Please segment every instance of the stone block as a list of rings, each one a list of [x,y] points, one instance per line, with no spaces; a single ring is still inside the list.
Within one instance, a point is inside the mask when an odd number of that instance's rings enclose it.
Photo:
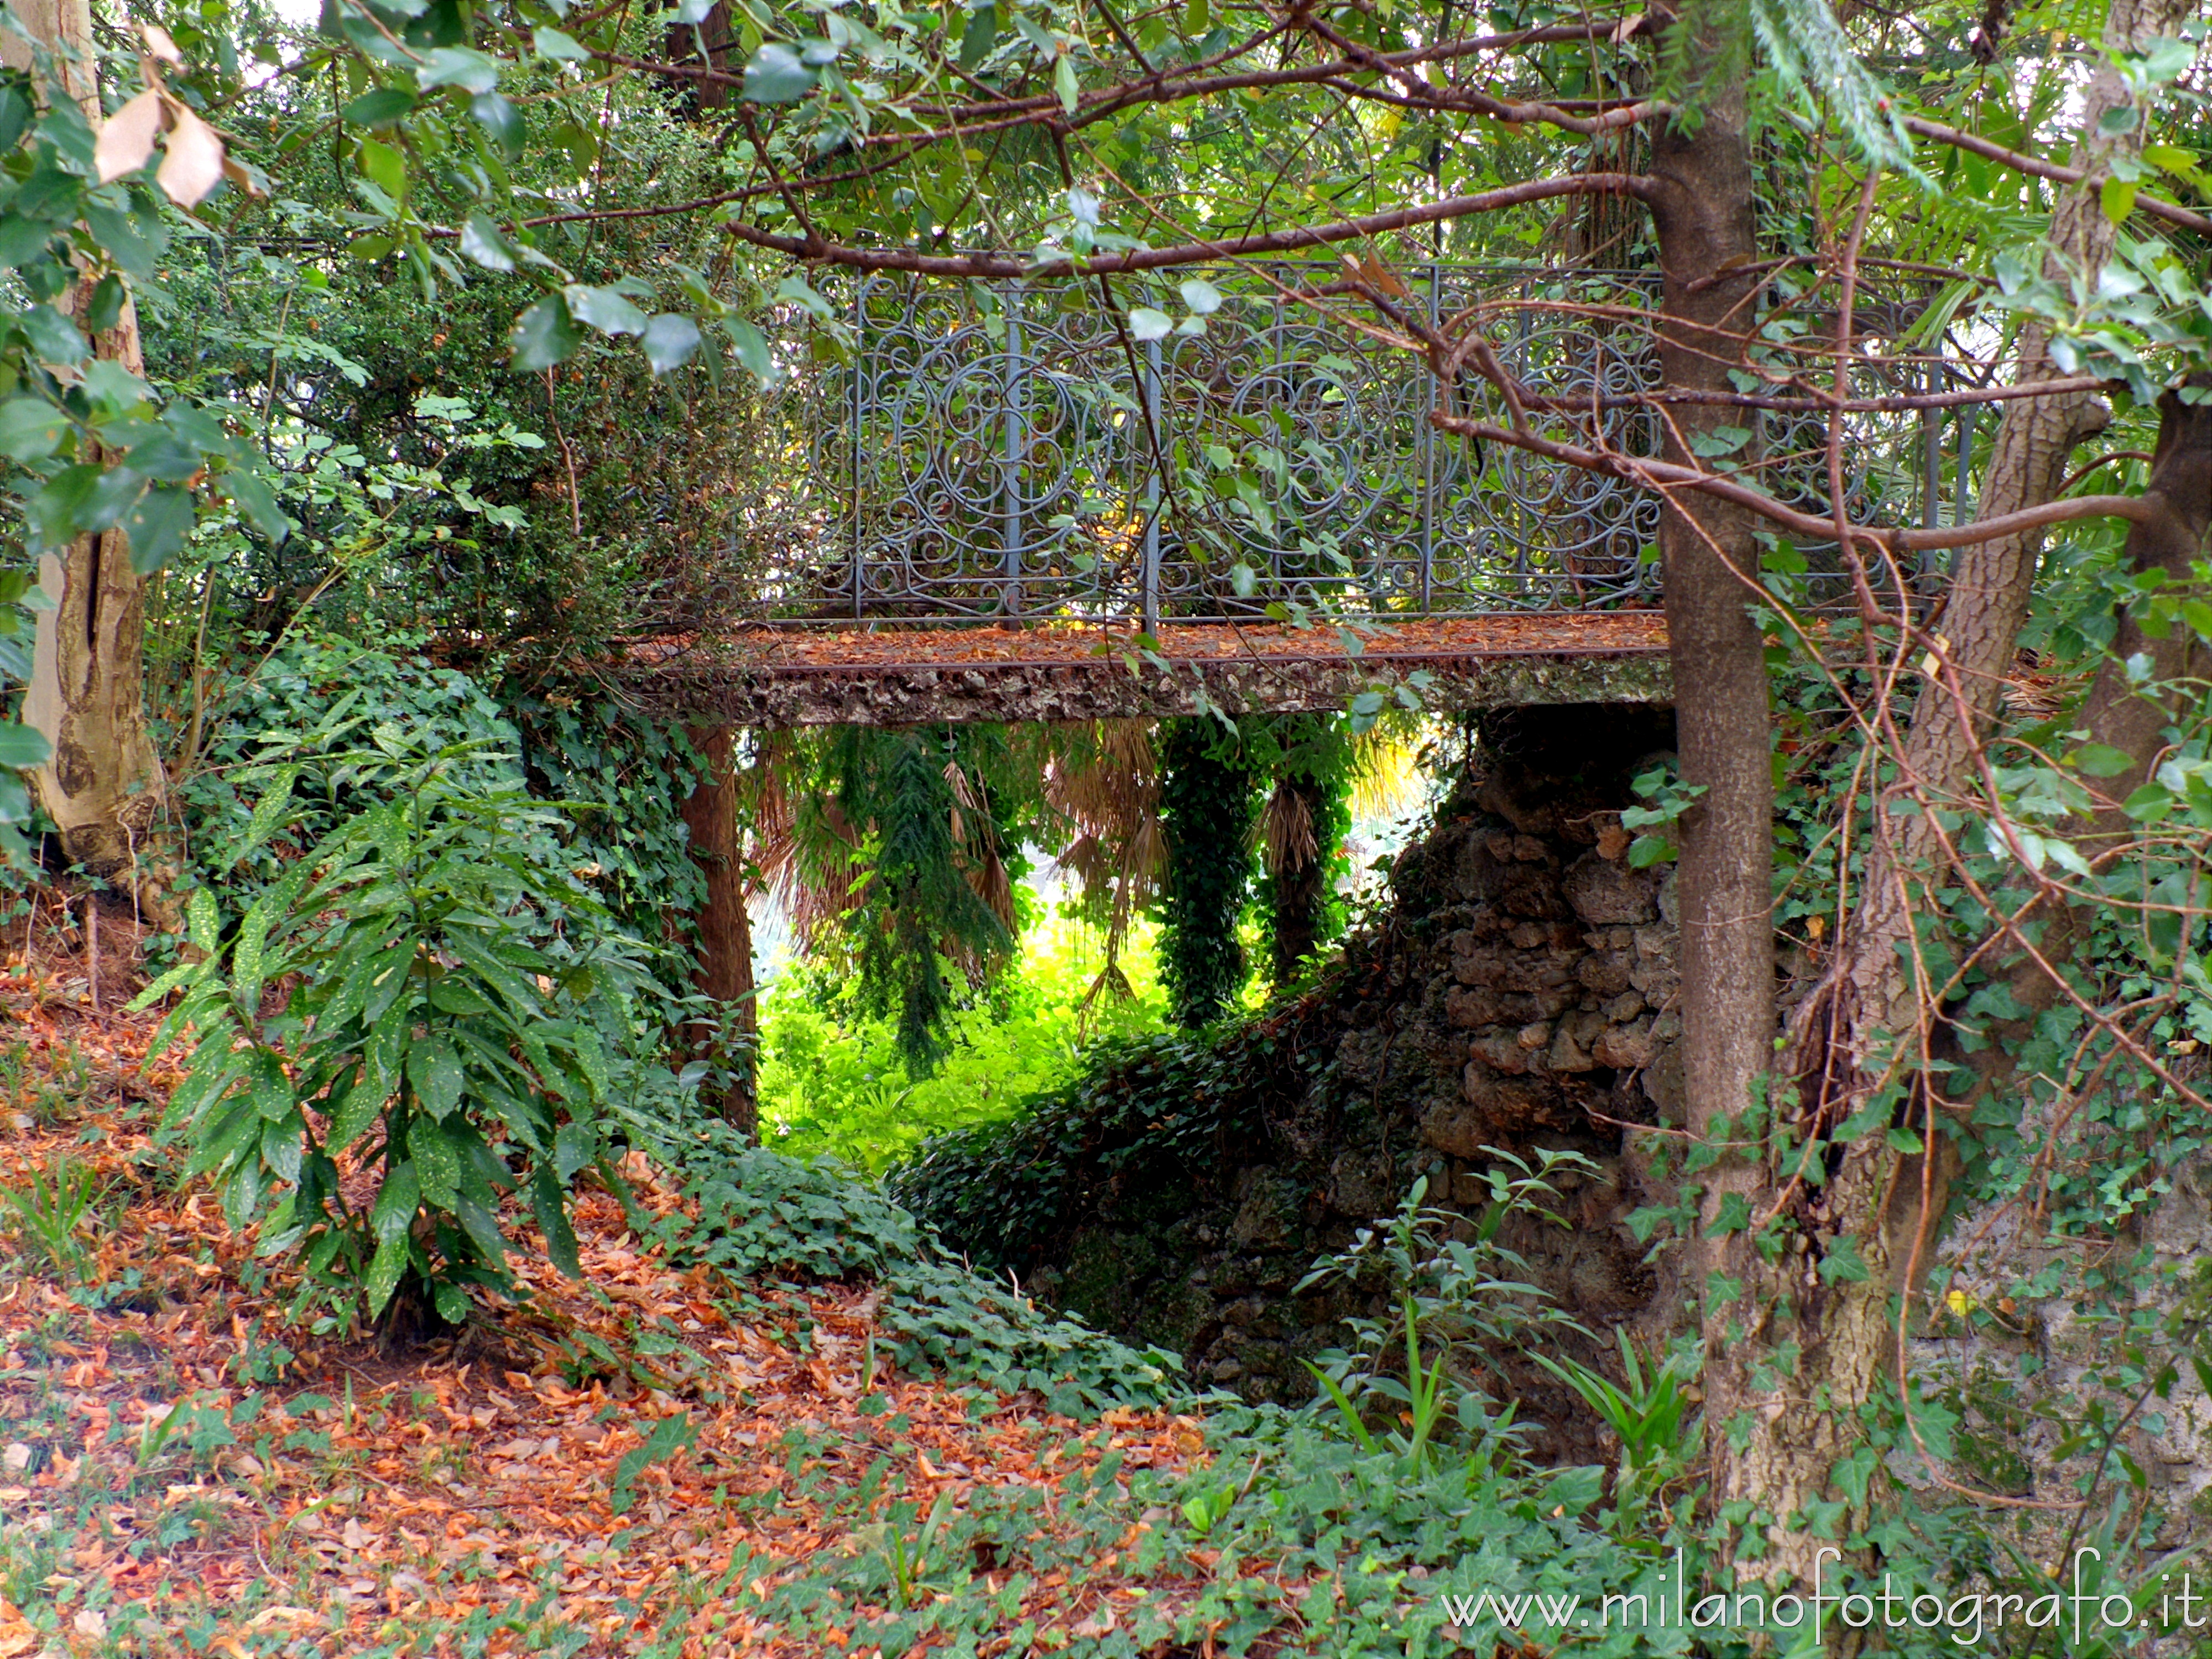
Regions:
[[[1591,951],[1579,958],[1575,965],[1576,975],[1580,983],[1599,995],[1611,997],[1627,992],[1631,989],[1631,973],[1629,962],[1612,951]]]
[[[1648,1066],[1656,1056],[1657,1046],[1652,1036],[1652,1022],[1648,1018],[1640,1018],[1629,1024],[1608,1027],[1594,1040],[1590,1049],[1592,1059],[1598,1065],[1618,1070]]]
[[[1592,851],[1576,860],[1565,872],[1561,884],[1568,903],[1586,923],[1603,926],[1647,923],[1656,920],[1660,913],[1653,879],[1647,874],[1605,859]]]

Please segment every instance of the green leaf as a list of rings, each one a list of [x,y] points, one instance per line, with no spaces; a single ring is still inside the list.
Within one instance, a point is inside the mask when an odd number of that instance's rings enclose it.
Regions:
[[[23,464],[52,457],[70,429],[71,422],[58,409],[38,398],[17,397],[0,404],[0,454]]]
[[[1224,303],[1224,296],[1213,284],[1201,278],[1190,278],[1180,283],[1179,291],[1190,312],[1199,315],[1209,315],[1218,311]]]
[[[79,384],[102,418],[113,419],[153,400],[152,387],[119,362],[110,359],[99,359],[87,366]]]
[[[739,319],[728,319],[722,324],[740,364],[755,376],[764,388],[776,385],[781,375],[764,336],[754,324]]]
[[[526,373],[550,368],[572,355],[580,343],[580,336],[561,295],[550,295],[520,314],[508,335],[512,367]]]
[[[787,45],[771,42],[762,45],[747,64],[744,75],[744,96],[756,103],[774,104],[794,102],[806,96],[817,84],[817,72],[804,63],[796,51]]]
[[[2100,202],[2105,216],[2111,222],[2117,224],[2125,220],[2132,211],[2139,189],[2139,184],[2113,177],[2105,180],[2100,192]]]
[[[460,1196],[461,1164],[457,1152],[441,1125],[427,1117],[416,1117],[410,1126],[407,1145],[420,1185],[422,1200],[439,1207],[452,1210]]]
[[[2106,744],[2089,744],[2076,750],[2072,757],[2075,765],[2087,775],[2101,779],[2119,776],[2133,769],[2136,762],[2125,751]]]
[[[125,516],[121,526],[128,538],[132,568],[142,575],[158,569],[183,546],[194,522],[194,507],[190,491],[178,487],[163,486],[149,489]]]
[[[647,1468],[672,1457],[696,1439],[696,1431],[688,1411],[659,1419],[642,1444],[626,1454],[617,1462],[610,1507],[617,1516],[626,1512],[634,1502],[635,1480]]]
[[[496,86],[499,72],[498,61],[483,52],[466,47],[435,47],[428,52],[426,66],[417,70],[417,81],[422,87],[458,86],[472,94],[490,93]]]
[[[1128,314],[1128,325],[1132,336],[1139,342],[1149,342],[1163,338],[1173,331],[1174,320],[1165,313],[1152,307],[1140,307],[1131,309]]]
[[[443,1038],[433,1037],[415,1044],[408,1056],[406,1073],[424,1110],[441,1120],[453,1112],[460,1103],[465,1085],[463,1069],[450,1045]]]
[[[407,168],[404,156],[398,149],[365,137],[357,146],[356,162],[362,174],[396,201],[404,197],[407,185]]]
[[[658,313],[647,323],[641,341],[652,369],[656,375],[666,374],[690,361],[702,343],[700,331],[693,319],[680,313]]]
[[[1845,1233],[1828,1242],[1819,1265],[1819,1276],[1825,1283],[1860,1282],[1871,1279],[1870,1270],[1862,1257],[1856,1238]]]
[[[546,1242],[548,1254],[558,1270],[570,1279],[581,1277],[576,1239],[566,1212],[564,1194],[552,1171],[541,1164],[533,1173],[532,1186],[532,1212]]]
[[[591,326],[611,337],[643,334],[647,325],[647,317],[633,303],[613,287],[569,284],[562,290],[570,315],[579,323]]]
[[[998,11],[995,4],[987,4],[975,9],[963,33],[959,52],[959,62],[962,68],[972,71],[979,68],[989,56],[996,43],[998,30]]]
[[[341,117],[348,124],[374,128],[394,125],[413,112],[419,101],[416,93],[398,87],[380,87],[360,96],[345,106]]]
[[[1054,88],[1065,113],[1072,117],[1079,106],[1080,88],[1073,57],[1063,52],[1058,58],[1054,69]]]
[[[561,29],[541,26],[533,30],[533,40],[538,54],[541,57],[556,61],[580,62],[588,61],[592,54],[580,43]]]
[[[212,889],[203,886],[194,890],[187,903],[187,925],[191,943],[202,952],[211,957],[219,946],[220,921],[216,898]]]
[[[371,1318],[380,1316],[394,1294],[406,1268],[410,1254],[409,1240],[404,1230],[397,1233],[381,1237],[364,1279],[363,1291]]]
[[[35,729],[15,721],[0,723],[0,768],[23,769],[42,764],[52,757],[52,746],[48,739]]]
[[[510,163],[521,158],[526,140],[526,128],[520,110],[505,96],[493,90],[475,95],[470,104],[471,115],[483,126]]]
[[[351,1146],[380,1115],[386,1101],[364,1075],[356,1074],[353,1085],[331,1103],[331,1115],[325,1150],[333,1155]]]
[[[295,526],[284,513],[274,490],[255,470],[235,466],[222,475],[222,486],[248,524],[274,543],[283,543]]]
[[[404,1238],[421,1204],[422,1182],[411,1162],[401,1161],[390,1169],[380,1186],[369,1218],[372,1230],[380,1239]]]
[[[49,304],[28,307],[17,319],[33,350],[45,362],[67,365],[82,362],[90,355],[90,348],[74,322]]]
[[[518,260],[511,245],[488,216],[480,211],[472,212],[459,230],[459,244],[463,255],[484,269],[503,274],[515,270]]]

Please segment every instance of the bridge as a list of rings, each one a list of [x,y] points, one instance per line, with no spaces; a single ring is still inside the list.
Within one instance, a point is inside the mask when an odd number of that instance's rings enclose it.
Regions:
[[[1467,444],[1431,424],[1448,394],[1419,355],[1328,314],[1338,266],[1257,263],[1115,290],[1113,308],[1082,280],[936,283],[876,276],[805,301],[837,331],[836,362],[779,350],[784,382],[760,411],[779,461],[775,488],[731,509],[726,549],[742,593],[720,626],[639,643],[622,677],[643,702],[688,716],[760,726],[1340,708],[1364,693],[1440,708],[1669,700],[1656,557],[1658,501],[1623,481],[1515,449]],[[1431,258],[1394,276],[1403,309],[1435,325],[1480,325],[1531,398],[1625,453],[1656,453],[1660,435],[1652,274],[1458,265]],[[1968,514],[1976,405],[1847,418],[1853,517],[1932,524]],[[1973,385],[1978,366],[1947,346],[1925,283],[1863,298],[1856,392],[1870,396]],[[1825,501],[1826,415],[1747,410],[1742,440],[1771,488]],[[1798,548],[1817,582],[1825,549]]]

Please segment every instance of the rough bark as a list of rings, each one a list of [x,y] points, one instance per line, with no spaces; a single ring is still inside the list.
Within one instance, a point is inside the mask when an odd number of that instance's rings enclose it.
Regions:
[[[694,1059],[718,1060],[732,1065],[738,1075],[714,1103],[724,1117],[748,1137],[757,1134],[757,1104],[752,1085],[751,1038],[757,1029],[745,875],[737,822],[738,789],[734,728],[726,726],[692,730],[689,736],[706,763],[706,772],[681,809],[694,856],[707,887],[704,902],[693,916],[698,940],[695,985],[701,993],[726,1011],[738,1032],[747,1040],[744,1053],[729,1054],[719,1049],[720,1035],[713,1027],[696,1027],[692,1042]]]
[[[2096,782],[2106,803],[2063,826],[2063,834],[2094,862],[2106,865],[2126,855],[2137,830],[2119,805],[2150,778],[2165,750],[2165,730],[2187,720],[2186,702],[2201,696],[2203,680],[2212,673],[2212,652],[2187,624],[2177,621],[2162,635],[2150,633],[2130,607],[2120,608],[2112,645],[2074,721],[2092,744],[2119,750],[2134,762],[2127,771]],[[2160,426],[2143,502],[2151,511],[2130,525],[2124,552],[2133,571],[2160,570],[2173,586],[2192,580],[2212,522],[2212,407],[2185,403],[2171,390],[2160,399]],[[2000,1028],[2001,1041],[1978,1055],[1983,1092],[2007,1086],[2013,1068],[2008,1049],[2026,1036],[2033,1018],[2057,1002],[2061,992],[2050,970],[2067,968],[2087,931],[2094,910],[2045,899],[2022,921],[2037,944],[2035,956],[2021,953],[2012,963],[2008,983],[2021,1015]],[[2130,679],[2125,665],[2137,657],[2148,663],[2148,672],[2141,682]],[[2212,375],[2191,376],[2197,386],[2212,385]]]
[[[147,729],[143,690],[144,581],[133,568],[125,533],[118,530],[77,538],[63,556],[40,559],[40,587],[52,605],[36,617],[32,677],[23,706],[23,720],[48,738],[52,755],[30,778],[40,803],[58,828],[64,857],[100,876],[124,876],[145,898],[155,898],[158,888],[145,857],[148,835],[161,804],[165,780]],[[17,10],[33,37],[56,54],[64,82],[95,123],[100,118],[88,0],[27,0]],[[94,335],[95,355],[141,374],[143,366],[135,310],[127,301],[115,326]],[[18,69],[30,66],[21,44],[10,39],[0,57]],[[81,319],[93,289],[90,280],[79,283],[71,307]]]
[[[1682,776],[1705,791],[1680,826],[1679,891],[1686,1110],[1692,1134],[1734,1139],[1728,1125],[1751,1108],[1758,1080],[1771,1064],[1775,986],[1771,898],[1773,803],[1767,674],[1762,640],[1746,608],[1755,590],[1759,556],[1751,520],[1742,509],[1689,491],[1669,497],[1660,534]],[[1703,7],[1672,22],[1696,32],[1688,45],[1697,116],[1669,125],[1656,137],[1650,190],[1665,280],[1660,357],[1668,387],[1725,391],[1756,319],[1758,279],[1741,272],[1757,259],[1753,168],[1746,131],[1747,40],[1729,38],[1729,15]],[[1694,1285],[1703,1291],[1707,1434],[1717,1502],[1748,1499],[1785,1517],[1825,1481],[1825,1462],[1780,1439],[1775,1418],[1765,1414],[1754,1364],[1766,1336],[1756,1294],[1729,1294],[1729,1279],[1752,1285],[1758,1262],[1715,1228],[1728,1200],[1755,1204],[1766,1184],[1761,1165],[1733,1157],[1707,1172]],[[1694,439],[1729,421],[1717,404],[1675,405],[1665,459],[1695,465]],[[1747,1439],[1735,1431],[1748,1415]]]
[[[2147,632],[2136,615],[2123,609],[2109,655],[2083,704],[2078,720],[2094,742],[2120,750],[2134,759],[2133,769],[2098,785],[2115,805],[2094,814],[2084,829],[2087,851],[2100,857],[2130,837],[2131,825],[2117,805],[2150,778],[2164,747],[2163,730],[2180,715],[2179,682],[2202,682],[2212,671],[2212,652],[2187,624],[2177,623],[2160,637]],[[2170,391],[2160,400],[2160,427],[2143,503],[2155,510],[2130,525],[2125,545],[2126,559],[2137,573],[2157,568],[2174,587],[2192,580],[2212,523],[2212,405],[2187,403]],[[2148,692],[2130,680],[2124,665],[2139,655],[2150,664]],[[2212,376],[2197,375],[2191,384],[2212,386]]]

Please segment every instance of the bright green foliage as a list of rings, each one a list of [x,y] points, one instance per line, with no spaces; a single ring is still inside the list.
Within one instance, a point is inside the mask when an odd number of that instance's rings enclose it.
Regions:
[[[394,651],[370,649],[338,635],[303,632],[292,636],[247,672],[218,682],[208,702],[199,763],[173,790],[186,848],[196,866],[220,884],[226,900],[240,908],[287,870],[301,848],[320,840],[369,802],[387,799],[423,756],[448,750],[447,783],[496,790],[520,787],[519,735],[494,700],[467,676]],[[281,743],[283,763],[293,769],[283,832],[255,826],[270,782],[265,767],[273,738]],[[381,732],[386,744],[364,744],[366,734]]]
[[[1234,737],[1200,716],[1163,723],[1160,814],[1167,849],[1166,892],[1160,913],[1163,926],[1162,968],[1175,1020],[1187,1028],[1203,1027],[1234,1006],[1242,992],[1249,968],[1237,930],[1249,894],[1254,859],[1248,839],[1252,826],[1254,775]]]
[[[299,629],[247,672],[217,681],[209,699],[198,765],[173,786],[191,879],[213,883],[225,903],[243,909],[294,858],[371,800],[388,799],[415,761],[442,749],[454,751],[448,781],[494,793],[522,791],[565,805],[545,825],[539,854],[575,874],[635,939],[659,936],[670,915],[688,915],[696,907],[702,882],[675,804],[694,787],[698,757],[681,732],[600,700],[589,705],[521,694],[497,700],[471,677],[396,649],[369,649],[337,635]],[[265,764],[270,733],[283,733],[285,763],[297,766],[290,796],[295,817],[282,835],[252,840],[257,768]],[[690,973],[672,957],[655,964],[673,982]],[[363,747],[367,732],[382,732],[397,748]]]
[[[47,1169],[28,1170],[21,1189],[0,1187],[0,1231],[11,1236],[20,1250],[41,1255],[50,1269],[66,1281],[78,1275],[86,1262],[86,1235],[95,1223],[101,1194],[100,1179],[94,1171],[64,1157],[55,1158]]]
[[[1136,1036],[1159,1028],[1165,1002],[1151,974],[1148,929],[1134,936],[1121,957],[1137,994],[1127,1000],[1091,993],[1097,966],[1084,950],[1094,936],[1076,924],[1054,921],[1034,927],[1024,936],[1018,965],[951,1017],[947,1056],[930,1077],[916,1079],[908,1074],[891,1026],[835,1005],[824,1009],[820,977],[797,972],[776,982],[761,1000],[758,1092],[764,1138],[777,1150],[802,1158],[827,1153],[876,1173],[910,1156],[930,1137],[1003,1121],[1030,1097],[1066,1085],[1099,1040]]]
[[[1616,1436],[1620,1448],[1620,1480],[1625,1485],[1686,1467],[1695,1449],[1699,1431],[1686,1391],[1698,1373],[1698,1363],[1695,1352],[1678,1352],[1647,1366],[1632,1346],[1626,1327],[1616,1329],[1623,1380],[1621,1384],[1575,1359],[1534,1353],[1530,1358],[1568,1383]]]
[[[1552,1217],[1559,1194],[1547,1178],[1559,1170],[1587,1174],[1592,1167],[1578,1154],[1545,1150],[1535,1164],[1492,1148],[1492,1199],[1470,1238],[1454,1237],[1467,1219],[1461,1212],[1426,1206],[1427,1177],[1420,1178],[1388,1223],[1359,1231],[1347,1249],[1315,1266],[1297,1290],[1340,1280],[1381,1294],[1395,1304],[1395,1319],[1352,1318],[1352,1349],[1333,1352],[1308,1364],[1340,1421],[1364,1450],[1386,1443],[1410,1474],[1419,1474],[1448,1437],[1463,1442],[1463,1453],[1488,1463],[1515,1440],[1514,1406],[1497,1413],[1492,1398],[1469,1374],[1528,1344],[1547,1328],[1582,1328],[1534,1286],[1513,1276],[1528,1272],[1525,1260],[1496,1242],[1500,1224],[1515,1213]],[[1369,1425],[1378,1415],[1385,1425],[1379,1437]]]
[[[483,752],[459,744],[417,758],[388,730],[374,732],[364,763],[401,763],[386,799],[348,817],[266,888],[225,936],[213,889],[201,888],[191,902],[192,943],[205,957],[150,986],[139,1006],[184,988],[157,1041],[164,1047],[191,1031],[196,1047],[162,1127],[191,1147],[187,1172],[214,1177],[233,1225],[258,1224],[263,1255],[297,1254],[308,1296],[382,1316],[404,1284],[427,1292],[443,1320],[465,1315],[469,1285],[504,1290],[507,1243],[495,1213],[506,1193],[524,1194],[556,1266],[578,1271],[565,1206],[570,1182],[602,1155],[602,1116],[613,1090],[608,1046],[589,1011],[592,1000],[621,1002],[644,972],[635,949],[603,925],[603,908],[544,851],[556,811],[512,790],[489,790],[470,776]],[[238,851],[241,857],[295,820],[296,763],[258,769],[265,790]],[[376,1171],[374,1199],[358,1206],[342,1190],[347,1170]],[[275,988],[289,987],[275,1014],[264,1006]]]

